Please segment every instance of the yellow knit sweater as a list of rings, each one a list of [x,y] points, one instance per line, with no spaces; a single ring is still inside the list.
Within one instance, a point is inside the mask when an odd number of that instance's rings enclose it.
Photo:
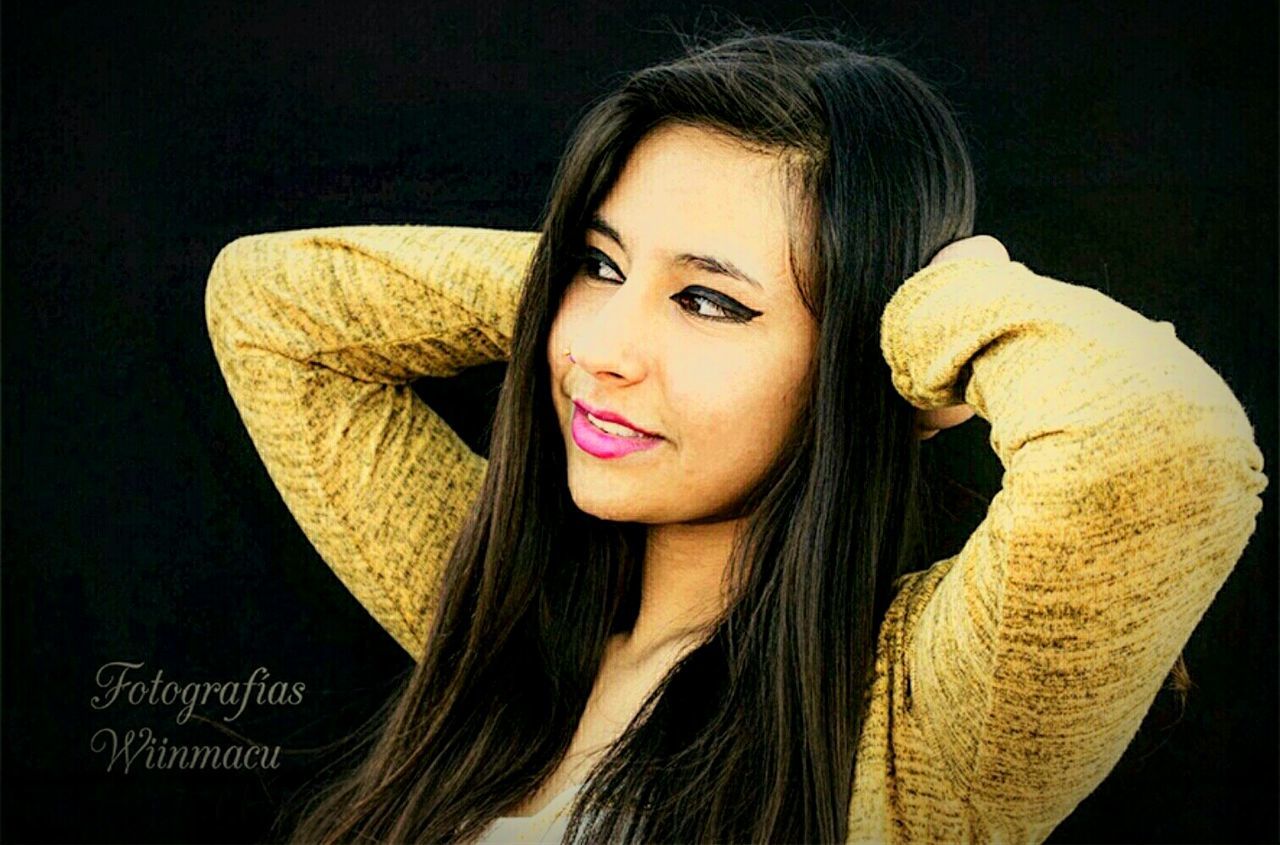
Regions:
[[[879,634],[872,704],[860,741],[849,814],[851,842],[1041,842],[1113,768],[1139,727],[1173,662],[1236,563],[1253,531],[1267,479],[1250,421],[1223,379],[1177,338],[1170,322],[1154,322],[1095,290],[1038,275],[1020,263],[996,264],[968,258],[927,267],[903,282],[883,313],[880,342],[897,391],[918,406],[968,402],[991,426],[991,444],[1005,468],[1001,489],[960,553],[903,578]],[[217,255],[206,289],[207,327],[229,391],[272,480],[309,540],[350,591],[410,654],[420,659],[446,556],[479,487],[485,465],[406,384],[419,376],[442,376],[508,356],[520,283],[538,233],[428,226],[350,226],[253,235],[234,240]]]

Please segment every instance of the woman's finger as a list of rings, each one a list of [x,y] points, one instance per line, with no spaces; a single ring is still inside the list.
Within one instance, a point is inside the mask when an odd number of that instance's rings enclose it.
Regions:
[[[932,259],[928,264],[932,265],[948,261],[970,258],[976,258],[993,261],[1001,261],[1006,262],[1010,260],[1009,253],[1001,242],[993,236],[987,235],[976,235],[955,241],[943,247]]]
[[[921,434],[921,439],[926,439],[941,430],[959,425],[974,416],[976,412],[972,406],[967,404],[960,404],[936,409],[921,409],[917,411],[916,428]]]

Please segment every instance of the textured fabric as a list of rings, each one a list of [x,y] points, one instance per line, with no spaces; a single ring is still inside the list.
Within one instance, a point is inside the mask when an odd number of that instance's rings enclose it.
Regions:
[[[1170,322],[1154,322],[1093,289],[1040,276],[1022,264],[965,259],[927,267],[903,282],[883,313],[880,343],[897,391],[915,404],[936,407],[965,400],[991,425],[990,442],[1006,471],[986,516],[958,554],[904,577],[879,633],[871,707],[860,741],[849,815],[852,842],[1041,842],[1114,767],[1142,722],[1173,662],[1236,563],[1253,531],[1267,479],[1247,414],[1220,376],[1177,338]],[[424,226],[354,226],[252,235],[227,244],[213,264],[205,295],[209,333],[231,395],[275,485],[308,538],[348,589],[410,654],[420,659],[445,557],[479,488],[485,465],[406,385],[417,376],[442,376],[508,355],[519,287],[538,233]]]

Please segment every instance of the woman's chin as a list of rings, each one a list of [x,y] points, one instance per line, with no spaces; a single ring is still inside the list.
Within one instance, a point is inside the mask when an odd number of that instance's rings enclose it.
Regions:
[[[584,478],[570,471],[568,485],[573,504],[581,511],[602,520],[626,522],[656,522],[654,503],[640,491],[624,488],[617,483],[617,479]]]
[[[586,491],[579,486],[570,485],[570,491],[573,502],[581,511],[602,520],[631,522],[642,521],[635,505],[634,499],[628,500],[617,495],[592,489]]]

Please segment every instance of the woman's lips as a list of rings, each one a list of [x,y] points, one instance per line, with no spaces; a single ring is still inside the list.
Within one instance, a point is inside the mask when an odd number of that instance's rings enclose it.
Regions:
[[[573,399],[572,402],[583,411],[598,421],[602,420],[611,423],[615,423],[630,429],[626,434],[633,432],[654,437],[661,437],[657,432],[646,430],[635,424],[620,414],[604,409],[594,407],[578,399]]]
[[[574,441],[582,450],[598,458],[616,458],[638,451],[654,448],[662,442],[662,437],[637,432],[636,436],[626,436],[608,433],[595,425],[587,418],[588,410],[575,400],[571,429]],[[603,415],[597,418],[605,419]]]

